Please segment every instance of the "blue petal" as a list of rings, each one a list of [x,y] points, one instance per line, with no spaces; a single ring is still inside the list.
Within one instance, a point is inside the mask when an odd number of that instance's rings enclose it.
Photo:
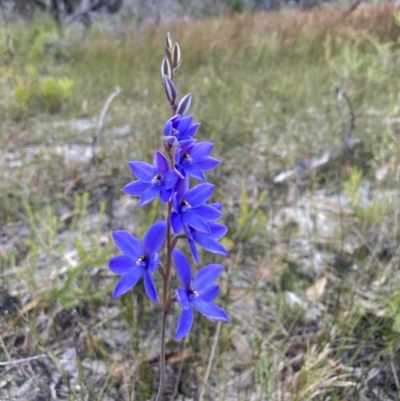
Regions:
[[[134,162],[129,162],[129,166],[133,174],[140,180],[146,182],[151,182],[151,181],[155,176],[157,174],[157,170],[151,165],[147,163],[138,161],[132,161]]]
[[[152,274],[153,273],[159,268],[160,264],[160,259],[158,253],[154,252],[148,257],[147,266],[147,271]]]
[[[167,173],[169,172],[170,168],[167,160],[163,154],[159,152],[154,153],[153,162],[155,168],[160,175],[163,176]]]
[[[195,166],[191,164],[187,164],[189,165],[182,166],[182,167],[187,174],[192,177],[200,181],[204,181],[203,182],[206,180],[202,170]]]
[[[174,262],[176,269],[177,275],[182,284],[186,290],[190,289],[192,273],[191,272],[191,267],[184,254],[179,251],[175,250],[173,250],[172,254],[174,261]]]
[[[154,186],[155,185],[152,186],[142,193],[140,202],[140,206],[142,207],[148,204],[154,200],[160,192],[161,188],[162,187]]]
[[[196,242],[202,247],[206,250],[212,253],[221,255],[226,256],[228,255],[228,252],[220,243],[213,239],[205,235],[199,234],[195,233],[197,234],[193,234],[193,237]]]
[[[212,285],[209,287],[204,291],[199,293],[199,298],[206,302],[210,302],[209,303],[214,301],[218,295],[219,291],[219,286],[217,285]]]
[[[172,211],[170,219],[171,226],[175,235],[179,234],[182,230],[183,229],[183,225],[181,215],[178,214]]]
[[[229,318],[223,309],[219,307],[214,304],[206,302],[197,297],[191,300],[191,304],[202,314],[208,318],[214,320],[229,322],[230,320]]]
[[[188,238],[188,244],[193,258],[195,263],[198,264],[199,262],[199,258],[197,249],[193,240]]]
[[[180,207],[181,201],[178,196],[178,193],[176,192],[174,192],[172,197],[171,199],[172,203],[172,207],[173,209],[176,213],[180,213]]]
[[[211,203],[213,204],[209,204],[209,206],[213,207],[218,210],[222,212],[223,206],[223,204],[221,203]]]
[[[202,160],[209,156],[215,144],[206,142],[200,142],[193,146],[193,147],[189,152],[192,159],[192,160],[197,162]]]
[[[118,249],[124,254],[131,257],[136,260],[143,255],[143,248],[139,240],[129,232],[119,230],[113,232],[112,235],[114,241]]]
[[[170,119],[169,122],[168,120],[164,127],[164,135],[170,137],[172,133],[173,125],[171,121]]]
[[[162,181],[162,185],[167,189],[171,189],[174,186],[178,179],[179,178],[176,172],[174,171],[169,171],[164,177]]]
[[[148,271],[147,270],[144,274],[144,282],[145,290],[149,298],[154,302],[160,302],[157,292],[153,279]]]
[[[145,255],[148,256],[154,252],[158,252],[161,248],[163,244],[165,239],[167,226],[167,223],[164,219],[163,221],[159,221],[154,224],[147,232],[143,239],[143,246]]]
[[[176,296],[178,304],[179,304],[182,309],[189,309],[190,307],[190,305],[187,290],[186,290],[182,288],[178,288],[176,292]]]
[[[197,214],[201,216],[206,222],[212,222],[221,218],[223,215],[222,213],[213,207],[208,205],[202,205],[192,210]]]
[[[109,267],[112,272],[116,274],[123,275],[128,273],[131,269],[137,267],[136,262],[137,260],[125,255],[121,255],[111,259],[109,263]]]
[[[220,164],[220,161],[214,158],[210,157],[198,162],[192,162],[193,166],[194,165],[203,171],[208,171],[214,168]]]
[[[171,199],[172,193],[172,189],[168,189],[168,190],[164,188],[161,188],[160,193],[160,201],[163,203],[168,203]]]
[[[206,221],[194,211],[198,209],[189,209],[188,211],[182,214],[181,215],[184,220],[192,227],[201,232],[208,233],[210,233],[210,229]]]
[[[208,222],[211,232],[209,235],[212,239],[218,240],[225,236],[225,235],[228,230],[228,229],[225,225],[217,223],[212,222]]]
[[[120,296],[124,294],[136,285],[138,281],[145,271],[145,269],[139,266],[121,278],[114,291],[112,298],[115,298]]]
[[[186,336],[190,331],[192,327],[194,318],[194,316],[192,308],[190,308],[186,310],[183,310],[179,318],[176,333],[174,338],[175,340],[179,340]]]
[[[129,195],[134,196],[141,196],[143,192],[153,186],[153,184],[144,182],[139,180],[132,182],[128,184],[123,188],[122,187],[122,191]]]
[[[221,274],[223,270],[223,266],[216,264],[211,264],[206,266],[199,270],[194,278],[192,287],[198,292],[201,292],[205,290],[209,287],[214,284],[214,283],[218,278]]]
[[[183,199],[184,201],[184,195],[188,193],[189,185],[189,179],[190,178],[186,177],[183,179],[179,179],[176,184],[175,186],[175,190],[177,194],[177,200],[180,205],[180,203]]]
[[[184,199],[188,201],[191,205],[194,208],[199,206],[203,204],[210,198],[212,194],[214,189],[214,185],[207,183],[203,183],[205,184],[200,184],[196,186],[190,190],[185,194]]]

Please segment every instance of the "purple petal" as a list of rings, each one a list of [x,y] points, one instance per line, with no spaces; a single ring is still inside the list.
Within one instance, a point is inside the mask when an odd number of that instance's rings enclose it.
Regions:
[[[179,131],[180,134],[185,135],[187,130],[190,128],[192,121],[192,116],[189,115],[189,116],[183,118],[182,117],[178,123],[177,123],[175,128]]]
[[[190,305],[187,290],[186,290],[182,288],[178,288],[176,292],[176,296],[178,304],[179,304],[182,309],[189,309],[190,307]]]
[[[173,250],[172,254],[174,261],[174,262],[176,269],[177,275],[182,284],[187,291],[190,287],[192,274],[190,265],[186,258],[184,254],[179,251],[175,250]]]
[[[164,135],[168,137],[172,135],[173,125],[171,121],[170,119],[169,122],[168,120],[164,127]]]
[[[208,157],[212,150],[214,146],[214,144],[213,143],[205,142],[200,142],[193,146],[193,147],[190,152],[190,155],[193,161],[200,161]]]
[[[191,144],[195,142],[196,141],[192,139],[192,138],[188,136],[185,136],[181,137],[180,135],[179,140],[179,145]]]
[[[163,244],[165,239],[167,226],[167,222],[165,220],[157,222],[148,230],[143,239],[143,246],[145,256],[152,254],[154,252],[158,252],[161,248]]]
[[[177,138],[174,136],[165,136],[164,139],[165,142],[172,146],[179,146],[179,142]]]
[[[211,286],[207,288],[204,292],[199,292],[199,298],[206,302],[213,302],[216,298],[218,296],[219,290],[219,286],[217,285],[211,285]]]
[[[214,158],[210,157],[198,162],[192,162],[193,164],[194,165],[203,171],[208,171],[214,168],[221,163],[220,162],[220,161]]]
[[[121,255],[111,259],[109,263],[109,267],[112,272],[119,275],[124,275],[128,273],[131,269],[137,267],[136,262],[137,260],[125,255]]]
[[[156,186],[152,186],[142,193],[140,203],[140,207],[141,207],[145,206],[153,201],[157,196],[160,193],[161,187]]]
[[[153,184],[144,182],[139,180],[132,182],[128,184],[123,188],[122,187],[122,191],[129,195],[134,196],[141,196],[143,192],[153,186]]]
[[[199,206],[203,204],[210,198],[212,194],[214,189],[214,185],[206,183],[202,184],[200,184],[196,186],[187,192],[184,197],[191,205],[194,208]]]
[[[179,340],[186,336],[190,331],[192,327],[194,318],[194,316],[192,308],[190,308],[186,310],[183,310],[179,318],[176,333],[174,338],[175,340]]]
[[[121,279],[117,285],[111,298],[115,298],[120,296],[124,294],[136,285],[138,281],[145,271],[145,269],[141,267],[137,266],[137,268],[136,268],[121,278]]]
[[[196,133],[200,126],[200,123],[195,123],[197,124],[192,124],[190,128],[187,132],[186,135],[190,137],[193,137]]]
[[[151,165],[147,163],[138,161],[132,161],[134,162],[129,162],[129,166],[133,174],[140,180],[146,182],[151,182],[151,181],[155,176],[157,174],[157,170]]]
[[[148,271],[147,270],[144,274],[144,282],[145,290],[149,298],[154,302],[160,302],[157,292],[153,279]]]
[[[197,234],[193,235],[195,241],[202,247],[206,250],[212,253],[221,255],[226,256],[228,255],[228,252],[220,243],[213,239],[205,235],[200,235]]]
[[[191,304],[202,314],[208,318],[214,320],[229,322],[230,320],[229,318],[223,309],[219,307],[214,304],[206,302],[198,298],[194,298],[191,300]]]
[[[192,287],[197,291],[201,292],[205,290],[215,282],[221,274],[223,270],[223,266],[216,264],[210,264],[200,269],[194,278]]]
[[[193,209],[189,209],[188,211],[182,214],[181,215],[184,220],[192,227],[197,230],[201,232],[208,233],[210,233],[210,229],[206,221],[196,213]]]
[[[170,170],[169,165],[167,160],[163,154],[159,152],[156,152],[154,155],[153,159],[153,163],[156,170],[161,176],[164,176]]]
[[[214,208],[208,205],[202,205],[194,209],[192,209],[195,213],[202,217],[206,222],[212,222],[221,218],[223,215],[221,212]]]
[[[180,215],[172,211],[170,219],[171,226],[175,235],[179,234],[182,231],[183,227],[182,219]]]
[[[113,232],[112,235],[114,241],[118,249],[124,254],[131,257],[136,260],[143,254],[143,248],[139,240],[129,232],[119,230]]]

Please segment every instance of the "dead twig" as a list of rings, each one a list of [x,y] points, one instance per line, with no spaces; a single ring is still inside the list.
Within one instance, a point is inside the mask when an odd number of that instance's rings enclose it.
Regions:
[[[120,94],[121,90],[119,86],[115,87],[113,92],[109,95],[104,104],[99,117],[94,135],[93,134],[92,147],[92,156],[90,162],[89,162],[87,170],[91,170],[90,169],[94,161],[95,155],[95,148],[102,129],[103,127],[105,117],[108,110],[114,98]]]
[[[353,132],[355,128],[355,115],[349,98],[345,92],[339,88],[337,90],[337,99],[341,117],[342,127],[342,144],[335,147],[319,156],[302,161],[292,169],[280,173],[274,177],[273,181],[275,184],[279,184],[293,178],[300,180],[307,178],[314,172],[319,172],[326,168],[335,161],[344,159],[354,152],[355,147],[361,143],[360,139],[353,136]],[[348,126],[346,120],[345,109],[342,101],[345,100],[350,113],[350,122]]]
[[[204,397],[205,389],[207,385],[212,365],[215,355],[217,345],[220,334],[222,324],[220,320],[217,325],[217,329],[214,338],[212,347],[209,358],[206,372],[204,377],[203,384],[199,397],[199,401],[202,401]]]
[[[26,363],[31,361],[49,357],[45,354],[41,354],[35,356],[19,359],[15,360],[11,360],[4,362],[0,362],[0,366],[18,365],[19,364]]]

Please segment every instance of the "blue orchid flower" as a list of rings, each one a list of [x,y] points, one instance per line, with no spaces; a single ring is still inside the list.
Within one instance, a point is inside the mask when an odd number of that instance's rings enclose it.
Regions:
[[[140,196],[140,206],[142,207],[148,204],[152,201],[159,195],[162,203],[167,203],[171,198],[174,186],[179,177],[175,171],[170,169],[168,162],[163,154],[159,152],[155,152],[153,160],[153,166],[144,162],[136,161],[128,162],[132,173],[139,179],[126,185],[122,190],[124,192],[132,196]]]
[[[194,319],[193,307],[199,312],[209,319],[214,320],[227,322],[231,321],[224,310],[213,303],[219,292],[219,286],[214,284],[222,272],[223,268],[221,265],[215,264],[208,265],[199,270],[192,281],[192,275],[189,263],[183,253],[174,250],[172,254],[174,261],[178,277],[184,288],[178,288],[176,292],[177,301],[182,309],[178,322],[176,333],[174,339],[179,340],[186,336],[190,331],[192,327]]]
[[[115,231],[112,233],[113,239],[117,247],[123,254],[111,259],[109,263],[110,270],[115,274],[124,276],[120,280],[115,289],[112,297],[115,298],[121,296],[134,287],[142,276],[144,277],[144,284],[145,290],[149,298],[155,302],[160,302],[152,275],[159,268],[160,264],[158,252],[161,248],[165,240],[167,224],[165,220],[157,222],[148,230],[143,239],[143,244],[134,236],[130,233],[125,231]]]

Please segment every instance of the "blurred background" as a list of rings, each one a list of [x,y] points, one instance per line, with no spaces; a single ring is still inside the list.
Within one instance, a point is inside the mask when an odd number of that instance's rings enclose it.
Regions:
[[[223,263],[219,304],[227,310],[232,323],[220,325],[197,315],[191,335],[183,342],[173,342],[179,309],[172,308],[167,327],[167,385],[164,400],[252,400],[283,401],[400,400],[400,200],[399,193],[400,171],[400,6],[393,2],[252,1],[3,0],[0,4],[0,400],[151,400],[158,386],[160,307],[148,301],[141,283],[120,299],[110,300],[117,278],[107,269],[109,259],[118,254],[109,234],[115,229],[128,230],[141,238],[151,224],[166,214],[158,202],[140,210],[137,200],[122,193],[120,189],[133,179],[127,164],[128,159],[151,162],[154,151],[163,149],[163,127],[171,112],[160,79],[160,67],[164,54],[164,38],[168,31],[181,48],[183,61],[175,80],[180,97],[192,92],[191,113],[201,126],[196,139],[215,143],[213,155],[223,163],[206,176],[216,186],[212,201],[224,203],[223,223],[230,227],[223,243],[231,254],[225,259],[203,251],[200,264]],[[186,252],[186,243],[177,246]]]

